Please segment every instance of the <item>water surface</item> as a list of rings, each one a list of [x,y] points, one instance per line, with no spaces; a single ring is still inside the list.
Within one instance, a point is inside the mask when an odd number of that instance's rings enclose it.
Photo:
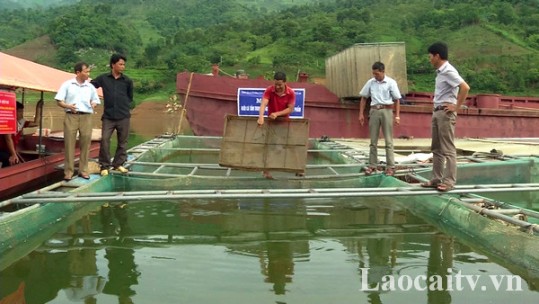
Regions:
[[[496,291],[488,276],[513,275],[507,268],[492,262],[489,258],[439,232],[404,210],[396,209],[382,200],[291,200],[167,201],[121,204],[105,204],[47,240],[36,250],[0,272],[0,296],[5,297],[24,282],[26,303],[70,303],[74,301],[90,303],[400,303],[493,303],[538,299],[532,279],[519,276],[520,290],[507,292],[507,282],[502,280],[501,291]],[[486,290],[474,290],[465,284],[462,290],[447,290],[447,280],[444,290],[403,290],[373,291],[374,287],[382,283],[384,275],[415,278],[421,275],[445,277],[460,272],[464,275],[478,276],[478,286],[485,286]]]

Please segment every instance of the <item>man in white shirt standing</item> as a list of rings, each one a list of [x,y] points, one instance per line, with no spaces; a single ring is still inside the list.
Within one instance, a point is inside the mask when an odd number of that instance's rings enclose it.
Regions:
[[[59,106],[65,109],[66,115],[64,121],[64,137],[65,149],[64,172],[64,180],[68,181],[73,178],[74,170],[74,157],[77,132],[79,133],[80,149],[79,171],[78,175],[85,179],[89,179],[88,168],[89,147],[91,143],[92,125],[92,116],[94,109],[100,102],[96,89],[89,81],[90,69],[87,63],[80,62],[74,65],[75,78],[64,82],[58,91],[55,97]]]
[[[364,169],[365,175],[370,175],[376,172],[378,164],[378,159],[377,148],[380,129],[382,129],[385,143],[386,161],[386,175],[393,176],[395,169],[393,141],[393,122],[398,125],[400,122],[399,111],[400,113],[400,106],[399,102],[401,95],[395,80],[385,75],[385,65],[381,62],[375,62],[372,67],[373,78],[369,79],[363,87],[359,94],[361,96],[359,118],[360,123],[363,127],[365,120],[364,113],[367,100],[370,96],[371,101],[368,121],[370,139],[369,166]],[[395,115],[392,114],[395,110]]]

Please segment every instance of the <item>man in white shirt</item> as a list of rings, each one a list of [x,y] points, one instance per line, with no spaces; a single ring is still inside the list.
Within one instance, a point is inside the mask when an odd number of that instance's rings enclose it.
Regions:
[[[393,141],[393,122],[398,125],[400,122],[399,111],[400,113],[400,106],[399,102],[401,95],[395,80],[385,75],[385,65],[381,62],[375,62],[372,67],[373,78],[369,79],[363,87],[359,94],[361,96],[359,118],[360,123],[363,127],[365,119],[364,114],[367,98],[371,99],[369,114],[369,133],[370,139],[369,166],[364,169],[365,175],[370,175],[376,172],[378,164],[378,159],[377,148],[380,129],[382,129],[385,143],[386,161],[386,175],[393,176],[395,169]],[[395,110],[395,115],[392,114]]]
[[[64,172],[64,180],[68,181],[73,178],[74,170],[74,156],[77,132],[79,133],[80,149],[79,172],[79,176],[85,179],[89,179],[88,168],[89,147],[91,143],[92,125],[92,116],[94,109],[100,102],[97,92],[94,86],[88,81],[90,72],[88,64],[80,62],[74,65],[75,78],[64,82],[58,91],[55,97],[59,106],[65,109],[66,115],[64,121],[64,135],[65,149]]]

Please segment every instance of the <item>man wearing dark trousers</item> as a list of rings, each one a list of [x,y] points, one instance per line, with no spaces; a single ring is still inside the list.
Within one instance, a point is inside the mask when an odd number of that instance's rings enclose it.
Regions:
[[[119,54],[113,54],[110,59],[110,64],[111,72],[103,74],[90,82],[97,88],[102,88],[104,100],[104,110],[102,118],[102,136],[99,156],[100,172],[102,176],[108,175],[111,168],[122,173],[127,173],[128,171],[123,165],[127,159],[127,150],[130,122],[130,110],[133,99],[133,81],[122,72],[125,70],[126,56]],[[113,160],[111,163],[110,150],[110,140],[114,130],[116,130],[117,136],[117,146]]]

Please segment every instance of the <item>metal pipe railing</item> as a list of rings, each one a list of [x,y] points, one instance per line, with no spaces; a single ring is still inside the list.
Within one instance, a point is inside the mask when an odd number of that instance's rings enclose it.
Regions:
[[[12,203],[25,203],[64,202],[119,201],[137,201],[179,199],[230,199],[253,198],[328,198],[361,197],[400,196],[433,195],[447,194],[433,189],[428,189],[417,187],[389,187],[385,188],[334,188],[312,189],[238,189],[216,190],[189,190],[167,191],[144,191],[122,192],[83,193],[47,192],[36,192],[20,196],[11,200]],[[457,186],[448,194],[467,194],[471,192],[478,193],[510,192],[539,191],[539,183],[529,184],[499,184],[478,186],[474,185],[467,185]]]

